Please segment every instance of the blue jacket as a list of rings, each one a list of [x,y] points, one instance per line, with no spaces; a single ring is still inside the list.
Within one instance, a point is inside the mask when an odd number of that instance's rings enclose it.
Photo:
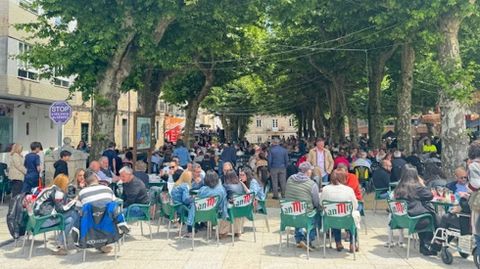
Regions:
[[[171,191],[171,197],[174,203],[179,204],[190,205],[192,201],[192,199],[189,193],[190,189],[190,188],[187,183],[183,183],[181,184],[173,187]]]
[[[279,145],[275,145],[270,148],[270,150],[268,156],[268,160],[269,168],[284,168],[286,169],[289,163],[288,150],[283,147]]]
[[[220,157],[220,158],[224,163],[227,162],[231,162],[234,166],[236,163],[236,158],[237,160],[236,151],[234,147],[227,147],[225,148],[224,148]]]
[[[251,183],[250,181],[250,186],[249,188],[250,192],[255,194],[256,199],[261,200],[265,200],[266,196],[264,191],[262,187],[260,185],[256,179],[252,179]]]
[[[191,160],[190,155],[186,147],[178,147],[174,149],[172,156],[177,157],[179,158],[179,162],[180,166],[186,166]]]

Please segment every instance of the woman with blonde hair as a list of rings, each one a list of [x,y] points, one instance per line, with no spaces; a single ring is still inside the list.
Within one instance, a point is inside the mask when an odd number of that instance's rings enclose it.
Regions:
[[[23,181],[25,177],[27,171],[24,165],[24,159],[21,153],[23,149],[22,144],[14,143],[10,153],[10,157],[8,169],[8,176],[11,181],[11,189],[12,197],[14,197],[20,193],[23,185]]]
[[[176,180],[174,186],[172,189],[171,194],[172,200],[176,203],[180,203],[189,206],[192,201],[192,199],[189,193],[191,186],[193,175],[191,171],[187,170],[185,170],[181,175],[177,181]]]
[[[75,223],[77,223],[79,218],[78,212],[74,208],[74,201],[68,201],[67,197],[67,193],[69,182],[69,177],[63,174],[61,174],[53,179],[52,185],[44,189],[38,196],[33,206],[33,213],[37,216],[48,216],[54,213],[63,215],[65,226],[65,238],[68,236]],[[64,247],[64,238],[62,234],[59,234],[57,241],[57,250],[53,254],[60,255],[67,255],[68,251]],[[56,219],[49,219],[44,223],[42,227],[49,227],[56,224]]]

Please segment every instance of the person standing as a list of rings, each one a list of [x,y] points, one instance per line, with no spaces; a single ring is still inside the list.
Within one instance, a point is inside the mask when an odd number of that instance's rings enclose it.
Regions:
[[[322,138],[318,138],[316,141],[316,147],[310,150],[306,160],[314,167],[313,176],[321,178],[321,182],[329,182],[328,181],[328,175],[332,172],[334,164],[333,158],[329,150],[325,148],[325,140]]]
[[[54,163],[55,172],[54,173],[54,178],[58,176],[56,175],[63,174],[67,176],[68,176],[68,162],[71,156],[71,152],[67,151],[68,150],[64,150],[60,152],[60,159]]]
[[[30,146],[31,152],[25,156],[24,165],[26,169],[25,179],[23,183],[22,193],[30,193],[33,188],[38,186],[40,175],[41,170],[42,172],[40,158],[39,154],[42,150],[42,146],[40,142],[32,142]]]
[[[286,148],[279,144],[279,139],[275,138],[272,142],[272,146],[269,151],[268,158],[268,164],[270,169],[270,173],[272,182],[273,195],[273,199],[279,199],[278,192],[278,185],[280,184],[281,193],[282,197],[285,197],[286,183],[286,170],[289,161],[288,152]]]
[[[468,168],[468,177],[469,182],[468,185],[468,189],[471,195],[469,203],[471,207],[471,214],[472,234],[474,235],[475,241],[477,246],[480,246],[480,211],[473,206],[476,202],[478,198],[479,194],[475,192],[480,191],[480,140],[475,140],[470,146],[468,150],[468,158],[467,162]],[[477,247],[477,251],[476,255],[480,257],[480,248]]]
[[[186,169],[188,163],[191,162],[191,158],[187,148],[184,145],[184,144],[183,140],[178,140],[176,144],[176,146],[173,152],[173,156],[176,157],[178,157],[180,166],[185,169]]]
[[[22,145],[16,143],[12,147],[10,154],[9,167],[8,172],[8,176],[11,181],[11,192],[13,198],[21,192],[24,178],[27,171],[24,165],[24,159],[21,153],[23,149]]]
[[[236,150],[234,146],[233,147],[230,143],[226,144],[228,143],[224,144],[223,149],[220,156],[220,161],[218,165],[219,169],[219,176],[222,177],[223,173],[223,171],[219,168],[222,167],[226,162],[231,163],[233,167],[235,167],[237,158],[236,154]]]
[[[108,166],[109,170],[115,173],[116,173],[117,169],[116,164],[116,159],[118,156],[118,155],[115,149],[116,145],[114,142],[110,142],[107,149],[103,152],[102,156],[108,158]]]

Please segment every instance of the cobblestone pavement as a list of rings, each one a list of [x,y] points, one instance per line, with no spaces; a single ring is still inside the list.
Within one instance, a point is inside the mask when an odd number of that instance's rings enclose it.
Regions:
[[[116,261],[113,254],[104,255],[90,249],[87,254],[87,261],[82,264],[82,253],[72,249],[69,256],[55,256],[50,254],[53,247],[53,234],[49,234],[49,249],[44,249],[42,235],[35,243],[34,257],[28,261],[22,253],[21,247],[15,247],[13,242],[6,245],[5,241],[11,239],[3,216],[0,222],[0,242],[4,242],[4,246],[0,247],[0,268],[7,269],[32,268],[36,269],[47,268],[109,268],[113,269],[126,268],[130,269],[141,268],[206,268],[210,269],[219,268],[306,268],[378,268],[404,269],[411,268],[425,269],[430,268],[475,268],[472,258],[464,259],[454,253],[454,260],[452,265],[444,265],[439,257],[425,257],[419,254],[417,249],[411,248],[410,258],[406,260],[406,249],[394,248],[390,252],[383,245],[386,240],[386,232],[387,216],[385,211],[375,213],[367,211],[367,235],[363,226],[360,232],[360,250],[354,262],[352,253],[340,252],[327,248],[326,258],[323,258],[323,250],[316,250],[312,252],[309,260],[306,259],[306,252],[290,244],[289,248],[284,247],[280,256],[278,251],[279,239],[278,233],[279,225],[279,209],[271,209],[269,219],[271,231],[267,232],[263,216],[257,216],[257,242],[253,242],[253,234],[250,221],[245,222],[245,232],[233,247],[230,238],[220,241],[220,246],[216,246],[215,241],[205,242],[206,232],[199,232],[195,250],[191,250],[191,239],[178,239],[171,234],[171,240],[166,239],[166,225],[161,225],[160,232],[156,233],[158,225],[152,225],[153,234],[153,241],[148,238],[148,226],[144,225],[145,236],[141,235],[140,226],[133,223],[131,234],[122,246]],[[4,204],[0,209],[0,215],[5,216],[7,208]]]

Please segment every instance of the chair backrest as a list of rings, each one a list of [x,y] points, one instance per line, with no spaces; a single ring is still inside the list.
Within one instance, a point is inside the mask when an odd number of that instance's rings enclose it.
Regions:
[[[390,224],[391,229],[402,228],[409,228],[409,217],[407,212],[408,206],[407,207],[407,202],[403,200],[388,200],[387,203],[388,203],[388,207],[392,216]]]
[[[216,225],[216,224],[218,220],[218,206],[220,199],[218,196],[211,196],[213,197],[201,198],[195,198],[194,202],[195,210],[195,223],[200,222],[206,222],[208,221],[212,223],[212,225]]]
[[[355,228],[355,222],[352,215],[353,211],[353,205],[351,201],[339,202],[324,200],[322,203],[322,223],[324,231],[331,228],[342,229],[350,229],[350,230]]]
[[[296,228],[307,227],[307,224],[311,221],[310,217],[307,211],[307,204],[305,201],[295,200],[280,200],[281,212],[281,228],[280,226],[281,231],[285,231],[285,227],[294,227]]]
[[[236,218],[245,217],[251,220],[253,219],[254,203],[255,199],[255,195],[253,193],[249,193],[247,194],[239,195],[235,195],[232,199],[232,203],[229,203],[228,208],[230,220],[232,220]]]
[[[355,168],[354,166],[354,171],[359,180],[368,181],[370,177],[370,171],[368,167],[364,166],[356,166]]]

